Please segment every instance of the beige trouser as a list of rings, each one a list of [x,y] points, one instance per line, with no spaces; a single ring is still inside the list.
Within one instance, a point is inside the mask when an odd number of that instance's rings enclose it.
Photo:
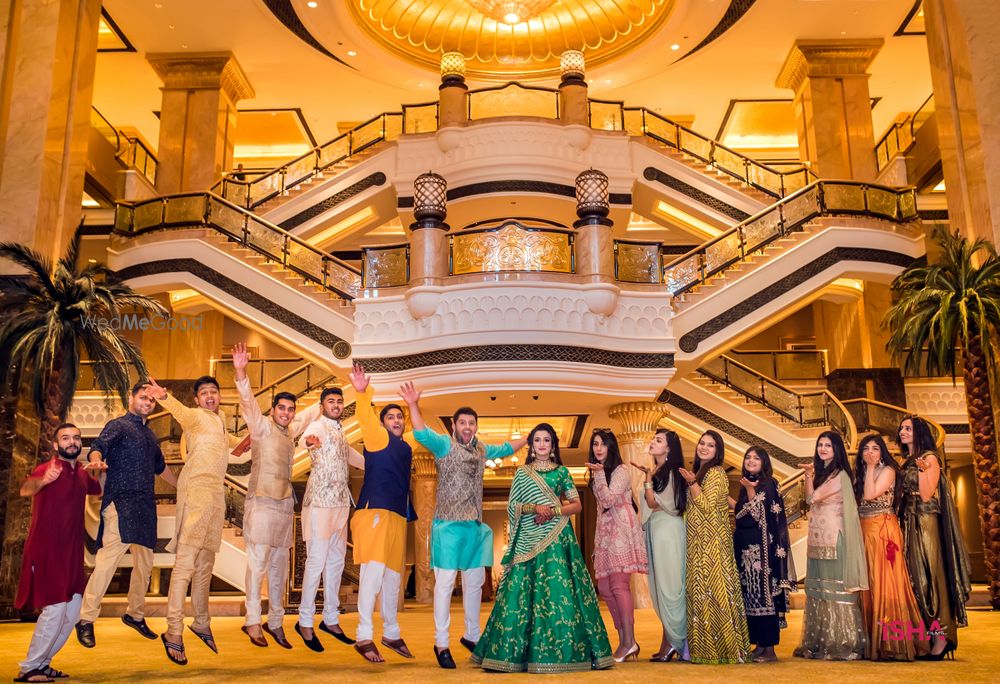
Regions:
[[[95,567],[89,579],[84,596],[80,619],[87,622],[95,622],[99,615],[101,602],[116,571],[119,563],[127,551],[131,550],[133,565],[129,586],[127,614],[135,620],[144,619],[145,598],[154,561],[153,550],[138,544],[126,544],[121,541],[116,506],[112,503],[105,508],[102,515],[104,526],[102,544],[95,557]]]
[[[183,631],[184,606],[190,583],[192,605],[194,614],[193,629],[200,632],[207,632],[210,627],[209,604],[209,591],[216,552],[185,544],[177,543],[175,564],[172,570],[168,594],[167,615],[167,631],[170,635],[179,636]]]

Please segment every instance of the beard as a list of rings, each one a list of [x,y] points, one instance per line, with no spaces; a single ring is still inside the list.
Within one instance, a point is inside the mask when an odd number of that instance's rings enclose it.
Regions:
[[[57,452],[60,457],[67,460],[76,460],[79,456],[81,452],[81,447],[71,446],[67,449],[63,449],[62,447],[57,447]]]

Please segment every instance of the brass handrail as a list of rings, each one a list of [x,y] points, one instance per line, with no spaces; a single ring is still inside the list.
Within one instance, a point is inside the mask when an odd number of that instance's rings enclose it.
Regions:
[[[874,150],[877,172],[881,171],[896,154],[906,154],[916,142],[916,129],[925,122],[933,112],[934,99],[932,93],[921,105],[918,110],[901,121],[893,122],[876,144]]]
[[[776,198],[784,197],[801,189],[818,178],[807,166],[787,171],[780,171],[761,163],[691,129],[649,110],[644,107],[623,107],[625,130],[631,135],[648,137],[693,157],[711,167]]]
[[[873,430],[894,439],[898,424],[905,418],[915,413],[898,406],[866,398],[858,398],[842,401],[843,405],[851,412],[859,429],[863,431]],[[927,422],[939,452],[943,453],[946,431],[939,423],[925,416],[919,416]],[[893,424],[887,424],[872,420],[873,415],[872,408],[877,409],[893,416]]]
[[[886,220],[906,222],[917,217],[915,188],[896,188],[854,181],[822,181],[814,182],[667,264],[663,268],[663,281],[673,295],[679,295],[702,283],[771,243],[797,230],[814,218],[831,215],[867,215]]]
[[[802,350],[734,350],[729,350],[728,355],[735,360],[755,369],[769,377],[780,380],[783,375],[780,371],[779,365],[779,359],[789,357],[812,358],[815,370],[813,374],[804,376],[791,376],[785,375],[783,379],[821,379],[825,377],[827,372],[827,351],[819,349],[813,350],[806,349]],[[749,358],[766,358],[769,367],[766,371],[749,362]]]
[[[278,196],[287,194],[289,190],[316,177],[322,177],[323,171],[381,142],[397,139],[405,129],[404,112],[386,112],[375,116],[322,145],[317,146],[300,156],[252,180],[240,180],[227,175],[211,187],[212,192],[248,209],[252,209]],[[375,134],[368,131],[376,121],[379,125]]]
[[[844,404],[827,389],[800,393],[725,355],[721,355],[716,359],[707,363],[698,369],[699,373],[766,407],[802,427],[819,426],[830,426],[841,434],[850,449],[857,441],[857,428],[853,417]],[[749,383],[739,382],[739,376],[748,379]]]
[[[303,278],[349,300],[356,296],[361,286],[360,270],[279,227],[224,199],[209,193],[181,193],[135,202],[118,202],[116,206],[115,232],[126,235],[139,235],[156,230],[204,227],[212,228],[233,241],[293,271]]]

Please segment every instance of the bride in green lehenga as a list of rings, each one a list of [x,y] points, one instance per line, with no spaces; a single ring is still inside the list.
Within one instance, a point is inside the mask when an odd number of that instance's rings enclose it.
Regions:
[[[533,429],[528,438],[529,454],[525,465],[517,470],[509,493],[508,508],[510,541],[502,563],[504,568],[493,609],[471,660],[487,670],[507,672],[553,673],[607,668],[613,664],[612,652],[593,585],[569,519],[582,508],[569,471],[560,463],[558,439],[551,425],[543,422]]]

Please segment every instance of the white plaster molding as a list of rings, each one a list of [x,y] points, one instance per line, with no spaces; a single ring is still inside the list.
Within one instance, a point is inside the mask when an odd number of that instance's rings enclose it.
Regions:
[[[670,324],[672,314],[669,297],[662,292],[619,291],[615,285],[542,282],[481,282],[447,286],[425,286],[412,288],[406,295],[355,299],[355,324],[354,353],[359,356],[376,357],[418,353],[439,349],[490,344],[550,344],[632,352],[672,352],[675,347]]]
[[[954,424],[963,424],[968,422],[965,389],[963,380],[959,377],[954,385],[949,378],[933,379],[907,379],[905,383],[907,406],[916,413],[927,417],[939,423]]]

